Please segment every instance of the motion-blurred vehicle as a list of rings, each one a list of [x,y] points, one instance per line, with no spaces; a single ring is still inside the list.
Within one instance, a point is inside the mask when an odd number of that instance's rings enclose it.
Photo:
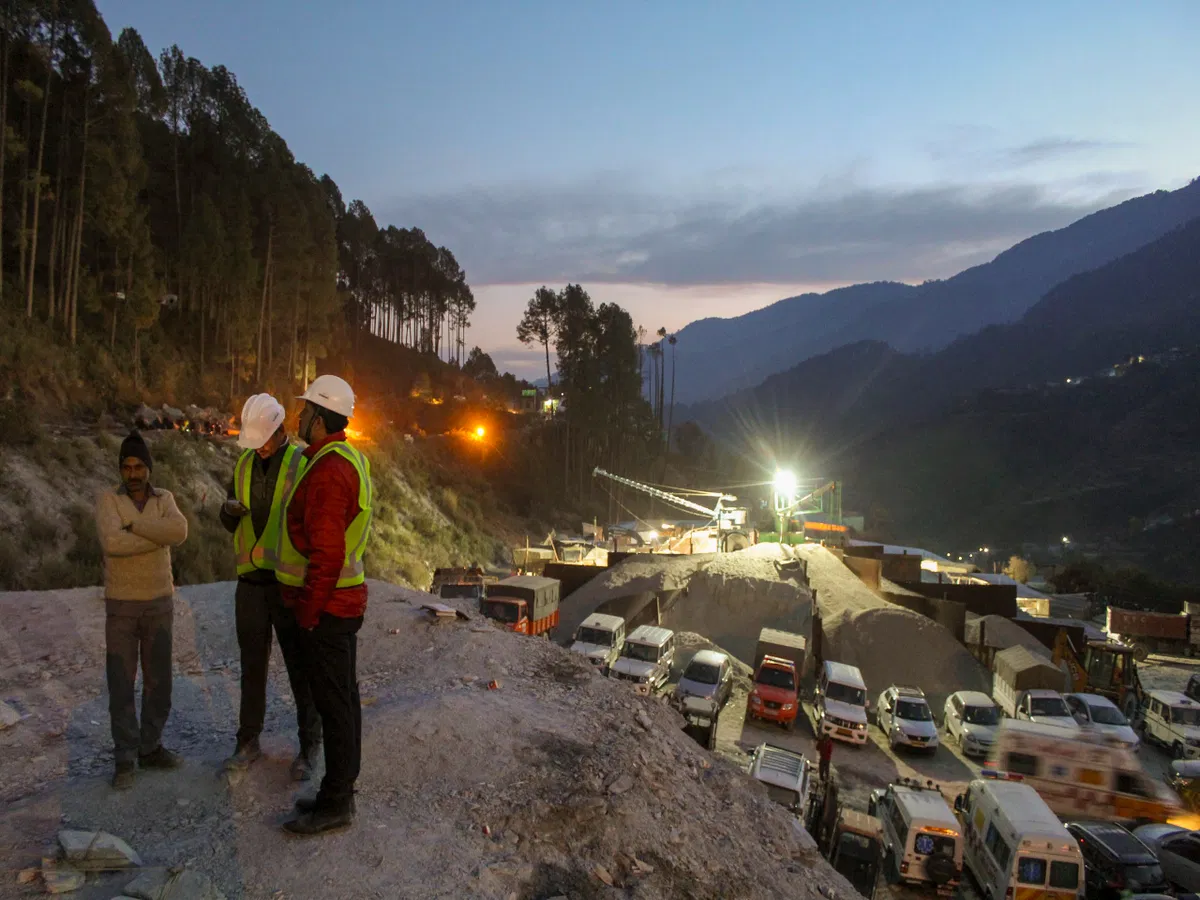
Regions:
[[[1200,813],[1200,760],[1176,760],[1171,763],[1168,784],[1179,796],[1184,805],[1190,812]]]
[[[1072,693],[1064,696],[1064,700],[1076,721],[1082,728],[1091,730],[1108,738],[1127,749],[1137,752],[1140,746],[1140,740],[1124,715],[1114,702],[1100,695],[1081,693]]]

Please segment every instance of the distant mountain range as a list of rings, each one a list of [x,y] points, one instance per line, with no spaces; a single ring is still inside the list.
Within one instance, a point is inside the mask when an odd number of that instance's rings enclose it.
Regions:
[[[1152,242],[1200,215],[1200,178],[1180,190],[1155,192],[1094,213],[1062,229],[1033,236],[987,262],[948,279],[914,286],[888,282],[855,285],[820,294],[804,294],[736,318],[699,320],[679,331],[676,349],[676,400],[681,404],[712,400],[759,383],[810,358],[865,340],[886,343],[895,352],[939,351],[960,336],[972,334],[991,325],[1015,322],[1050,290],[1075,275],[1096,269]]]
[[[748,456],[761,455],[763,443],[776,446],[807,474],[845,477],[848,502],[885,510],[883,535],[948,543],[964,537],[997,541],[1092,528],[1108,531],[1166,509],[1200,509],[1200,311],[1200,215],[1137,250],[1059,283],[1012,325],[992,325],[930,354],[903,353],[881,341],[859,341],[810,359],[751,388],[686,411],[719,440]]]

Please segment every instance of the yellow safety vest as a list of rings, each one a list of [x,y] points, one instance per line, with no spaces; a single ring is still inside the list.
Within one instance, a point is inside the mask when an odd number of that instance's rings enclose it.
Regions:
[[[324,446],[312,457],[292,488],[284,507],[285,512],[303,479],[323,457],[331,453],[338,453],[354,466],[359,478],[359,512],[346,531],[344,563],[335,587],[346,588],[363,584],[365,580],[363,557],[370,531],[373,495],[369,462],[361,452],[344,441],[337,441]],[[292,544],[285,522],[279,533],[279,550],[276,577],[284,586],[301,587],[304,583],[308,561]]]
[[[233,535],[237,574],[242,575],[258,570],[276,570],[278,566],[279,536],[281,530],[286,530],[281,521],[285,498],[290,497],[292,489],[307,464],[302,452],[298,447],[288,444],[277,476],[268,519],[262,534],[255,534],[251,514],[243,515]],[[248,509],[251,505],[251,483],[255,450],[246,450],[240,456],[234,471],[234,497]]]

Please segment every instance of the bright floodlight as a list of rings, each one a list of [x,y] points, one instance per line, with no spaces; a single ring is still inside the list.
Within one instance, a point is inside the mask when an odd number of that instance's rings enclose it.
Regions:
[[[797,479],[794,473],[789,471],[777,471],[774,480],[774,488],[777,493],[789,497],[794,496],[797,490]]]
[[[476,437],[480,438],[484,437],[486,432],[484,426],[476,426],[475,433]]]

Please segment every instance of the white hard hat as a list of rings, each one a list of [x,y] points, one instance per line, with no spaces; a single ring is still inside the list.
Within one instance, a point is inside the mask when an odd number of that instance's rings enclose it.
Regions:
[[[348,418],[353,416],[355,401],[355,395],[349,384],[341,378],[333,375],[326,374],[317,377],[298,399],[305,400]]]
[[[257,450],[264,446],[284,422],[286,415],[284,407],[270,394],[263,393],[250,396],[245,403],[241,415],[241,429],[238,439],[238,445],[244,449]]]

